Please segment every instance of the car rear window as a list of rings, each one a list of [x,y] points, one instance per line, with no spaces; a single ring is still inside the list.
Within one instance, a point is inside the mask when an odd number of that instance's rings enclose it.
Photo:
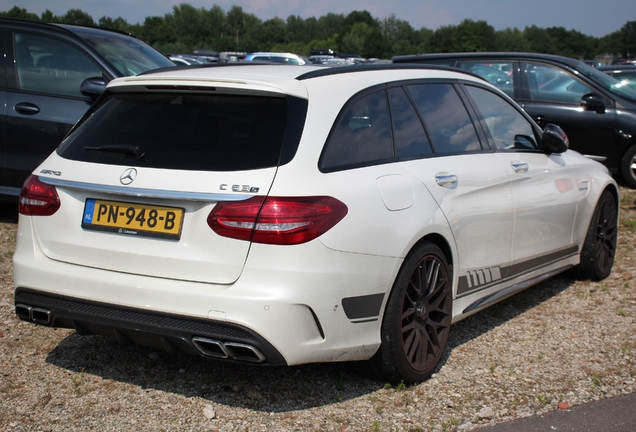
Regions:
[[[295,98],[216,94],[168,93],[114,93],[106,95],[97,108],[90,111],[60,146],[57,151],[60,156],[69,159],[95,163],[186,170],[221,171],[249,170],[272,167],[288,162],[295,154],[306,111],[306,103]]]

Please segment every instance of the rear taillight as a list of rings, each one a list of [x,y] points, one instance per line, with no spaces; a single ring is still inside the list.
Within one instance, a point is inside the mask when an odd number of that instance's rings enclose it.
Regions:
[[[305,243],[318,237],[326,232],[334,226],[346,215],[348,210],[345,204],[334,198],[330,197],[318,196],[320,197],[256,197],[240,202],[226,202],[218,203],[212,210],[207,220],[208,224],[215,232],[221,236],[267,244],[288,245]]]
[[[30,175],[25,182],[21,190],[18,206],[19,213],[24,215],[43,216],[49,216],[54,214],[60,207],[60,199],[55,187],[41,182],[37,176]]]

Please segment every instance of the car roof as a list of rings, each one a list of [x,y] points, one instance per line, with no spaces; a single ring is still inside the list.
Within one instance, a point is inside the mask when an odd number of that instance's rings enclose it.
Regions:
[[[232,88],[255,92],[273,92],[307,98],[307,89],[303,82],[307,80],[324,79],[341,75],[350,74],[345,80],[356,81],[356,86],[366,87],[386,82],[412,79],[431,78],[466,79],[485,84],[484,79],[472,73],[449,67],[437,65],[407,64],[387,64],[355,65],[339,68],[326,67],[321,65],[305,65],[290,67],[286,65],[255,64],[247,63],[225,63],[213,65],[193,66],[189,68],[167,68],[146,72],[139,75],[115,79],[108,84],[108,89],[115,91],[124,91],[133,86],[140,88],[156,87],[164,90],[178,87],[199,88]],[[358,74],[366,74],[365,79],[360,79]],[[335,86],[337,81],[331,80]]]
[[[608,66],[601,66],[595,68],[602,71],[636,71],[636,65],[610,65]]]
[[[56,31],[60,31],[80,36],[92,34],[92,35],[101,34],[112,36],[117,34],[123,36],[135,37],[128,33],[118,30],[85,26],[59,23],[55,23],[9,18],[0,17],[0,24],[7,25],[13,25],[21,27],[26,27],[46,29]]]
[[[580,63],[579,61],[566,57],[548,54],[521,52],[464,52],[462,53],[424,54],[416,54],[393,57],[392,61],[395,63],[437,60],[447,60],[465,58],[478,59],[482,58],[495,59],[517,59],[521,60],[525,59],[542,60],[557,62],[573,67]]]

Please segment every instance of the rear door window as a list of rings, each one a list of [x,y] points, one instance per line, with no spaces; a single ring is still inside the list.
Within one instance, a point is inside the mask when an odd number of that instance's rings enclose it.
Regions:
[[[249,170],[277,166],[281,157],[287,125],[303,124],[307,105],[295,100],[294,109],[288,109],[288,98],[235,95],[219,95],[184,93],[117,93],[108,95],[97,110],[86,116],[83,121],[60,146],[58,153],[65,158],[97,163],[171,169],[219,171]],[[299,134],[303,129],[293,126],[287,135],[287,139],[298,142]],[[288,113],[295,118],[288,123]]]
[[[452,84],[440,83],[430,84],[412,85],[408,86],[408,90],[416,105],[430,135],[433,149],[435,153],[459,153],[482,150],[482,148],[472,121],[464,105]]]
[[[390,105],[396,156],[402,159],[432,154],[432,150],[426,133],[424,129],[423,124],[403,87],[396,87],[388,90]]]
[[[457,67],[466,70],[482,77],[483,79],[497,87],[506,93],[509,97],[514,97],[514,82],[513,63],[510,61],[461,61],[463,62],[458,62]]]

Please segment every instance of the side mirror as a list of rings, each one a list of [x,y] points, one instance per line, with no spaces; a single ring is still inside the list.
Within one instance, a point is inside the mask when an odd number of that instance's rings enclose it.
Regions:
[[[580,105],[587,111],[594,111],[600,114],[604,114],[606,109],[605,104],[603,97],[595,93],[590,93],[582,96]]]
[[[102,77],[89,77],[83,81],[80,88],[80,92],[84,95],[93,99],[97,99],[105,90],[108,81]]]
[[[567,136],[559,126],[552,124],[547,124],[544,129],[542,136],[542,146],[545,152],[550,154],[553,153],[563,153],[567,151],[569,147],[569,141]]]

